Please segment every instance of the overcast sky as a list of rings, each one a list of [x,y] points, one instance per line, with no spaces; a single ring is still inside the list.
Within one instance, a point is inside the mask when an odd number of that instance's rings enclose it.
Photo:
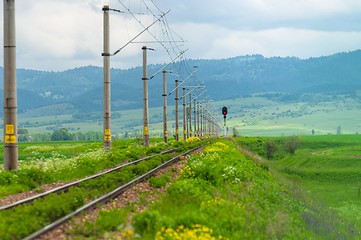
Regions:
[[[187,49],[186,58],[225,58],[250,54],[261,54],[265,56],[294,56],[302,58],[317,57],[361,48],[361,0],[355,0],[167,0],[153,0],[162,12],[170,11],[165,18],[169,26],[167,34],[171,34],[173,40],[185,39],[185,43],[176,43],[179,49]],[[17,67],[21,68],[45,70],[60,70],[89,65],[102,66],[102,4],[110,4],[111,8],[125,10],[121,3],[130,8],[135,13],[147,12],[144,2],[157,15],[161,14],[149,0],[21,0],[16,0],[17,62]],[[111,52],[121,47],[142,30],[141,26],[131,15],[111,12]],[[125,68],[141,65],[141,43],[133,43],[111,59],[112,67]],[[167,54],[160,44],[153,44],[155,49],[159,49],[157,57],[149,56],[150,62],[167,62],[166,58],[158,57],[162,53]],[[164,24],[158,24],[150,31],[162,41]],[[149,25],[155,18],[140,15],[136,15],[144,25]],[[154,40],[149,33],[145,33],[136,41]],[[3,28],[1,23],[1,38],[3,39]],[[1,6],[1,15],[3,15],[3,6]]]

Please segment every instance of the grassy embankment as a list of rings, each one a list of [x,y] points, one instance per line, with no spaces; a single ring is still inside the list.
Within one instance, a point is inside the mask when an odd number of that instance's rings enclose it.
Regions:
[[[316,237],[312,232],[308,231],[302,217],[303,208],[299,202],[295,201],[287,194],[286,190],[268,170],[255,162],[237,150],[235,144],[226,140],[220,140],[215,143],[207,146],[201,155],[193,155],[178,180],[167,188],[166,192],[159,201],[154,204],[147,210],[134,216],[133,226],[142,239],[284,239],[308,239]]]
[[[272,142],[276,145],[276,150],[268,163],[270,167],[294,184],[291,190],[295,196],[303,200],[316,211],[322,214],[318,217],[314,217],[305,215],[305,220],[309,222],[310,227],[325,229],[329,227],[344,227],[345,232],[340,232],[340,236],[350,234],[353,232],[356,234],[361,232],[361,156],[361,135],[331,135],[327,136],[305,136],[297,138],[298,144],[294,156],[285,150],[285,144],[289,138],[280,137],[270,138],[239,138],[238,141],[260,155],[266,156],[265,145],[266,141]]]

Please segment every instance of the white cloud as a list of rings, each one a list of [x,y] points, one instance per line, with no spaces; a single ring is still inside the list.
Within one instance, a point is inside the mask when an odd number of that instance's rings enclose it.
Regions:
[[[50,60],[54,58],[62,58],[67,59],[76,58],[80,52],[88,52],[94,55],[99,49],[99,38],[101,38],[101,15],[94,12],[84,4],[75,1],[70,3],[53,1],[43,1],[35,4],[17,16],[17,25],[18,51],[19,55],[31,56],[37,58]]]
[[[187,58],[220,58],[246,54],[262,54],[266,56],[298,56],[303,58],[331,54],[342,51],[348,51],[358,49],[361,44],[361,0],[243,0],[239,1],[231,0],[213,1],[199,0],[195,1],[187,0],[180,1],[154,0],[163,11],[172,10],[167,16],[167,21],[178,34],[187,41],[185,48],[189,48]],[[117,0],[44,0],[32,1],[16,1],[17,49],[17,67],[54,70],[58,70],[91,64],[101,66],[103,22],[101,9],[104,4],[110,4],[111,8],[124,9]],[[111,13],[111,51],[117,50],[143,29],[129,14]],[[141,44],[130,44],[116,56],[112,58],[112,67],[126,67],[141,65]],[[161,46],[156,46],[158,53],[152,53],[150,61],[169,61]],[[136,40],[141,41],[155,40],[146,32]],[[161,25],[152,27],[152,32],[158,36],[162,35]],[[145,26],[153,21],[154,17],[138,16],[144,20]],[[136,12],[142,12],[148,10],[144,7],[131,7]],[[150,1],[146,1],[156,14],[160,13]],[[120,1],[128,4],[138,4],[143,1]],[[2,24],[0,28],[2,37]],[[2,50],[0,55],[2,59]]]
[[[298,0],[246,0],[236,1],[232,0],[212,1],[201,0],[195,1],[185,0],[177,4],[169,2],[165,4],[165,0],[160,0],[168,7],[173,6],[176,19],[180,22],[189,21],[219,25],[228,28],[237,29],[253,29],[257,30],[262,29],[283,27],[286,25],[302,25],[307,24],[308,29],[319,28],[320,23],[330,28],[338,22],[353,15],[352,19],[356,21],[361,19],[360,13],[361,11],[361,2],[357,0]],[[327,24],[323,23],[327,20]]]
[[[252,54],[262,54],[269,57],[274,56],[296,56],[302,58],[306,58],[332,54],[338,52],[355,50],[360,48],[361,38],[361,32],[354,32],[318,31],[306,29],[286,28],[279,28],[253,31],[237,30],[232,30],[215,25],[199,24],[186,24],[182,30],[191,40],[192,48],[192,53],[202,58],[225,58],[233,56]],[[202,33],[189,35],[186,33],[188,29],[193,29],[195,33]]]

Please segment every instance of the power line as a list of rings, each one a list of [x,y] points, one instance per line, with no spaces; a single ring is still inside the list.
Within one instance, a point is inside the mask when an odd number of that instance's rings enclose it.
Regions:
[[[149,28],[156,24],[157,22],[167,14],[169,13],[169,11],[165,13],[159,18],[150,25],[144,28],[144,30],[142,31],[134,37],[128,42],[123,46],[121,48],[114,52],[113,56],[120,52],[123,49],[127,46],[134,40],[137,38],[146,31],[149,31]]]
[[[167,67],[171,64],[173,63],[188,50],[188,49],[180,53],[180,55],[175,58],[169,63],[167,64],[159,70],[153,75],[149,78],[151,79],[153,78],[161,72]]]
[[[157,37],[152,33],[149,30],[149,28],[148,28],[143,24],[141,20],[140,20],[132,13],[130,9],[125,6],[120,0],[117,1],[131,14],[131,16],[147,31],[149,31],[148,32],[156,41],[166,49],[166,48],[163,43],[161,43]],[[171,11],[169,10],[167,13],[168,13]],[[163,15],[164,17],[164,14]]]

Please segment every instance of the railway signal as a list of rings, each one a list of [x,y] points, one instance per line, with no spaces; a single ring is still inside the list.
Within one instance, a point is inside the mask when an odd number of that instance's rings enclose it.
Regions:
[[[225,106],[223,106],[222,109],[222,113],[224,117],[224,135],[226,138],[227,134],[227,130],[226,121],[226,117],[228,113],[228,108]]]
[[[225,105],[222,109],[222,113],[224,116],[225,119],[228,112],[228,110],[226,106]]]

